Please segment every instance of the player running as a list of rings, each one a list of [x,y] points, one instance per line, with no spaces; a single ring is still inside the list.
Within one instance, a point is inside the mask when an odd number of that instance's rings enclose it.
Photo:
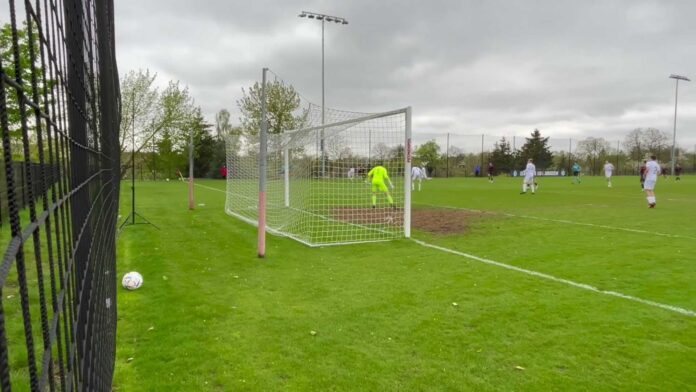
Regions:
[[[488,165],[487,169],[488,175],[488,179],[490,183],[493,183],[493,178],[495,170],[495,168],[492,162],[489,162]]]
[[[605,163],[604,167],[605,177],[607,181],[608,185],[609,188],[613,187],[612,186],[611,178],[614,170],[614,166],[607,160]]]
[[[644,189],[647,195],[647,199],[649,208],[655,208],[656,204],[656,199],[654,191],[655,185],[658,177],[661,172],[660,165],[656,161],[656,156],[652,155],[646,165],[645,176]]]
[[[572,170],[574,178],[573,182],[571,183],[581,183],[580,174],[581,170],[581,166],[576,162],[574,162],[574,163],[571,170]]]
[[[371,180],[372,188],[372,208],[376,208],[377,196],[377,191],[382,192],[386,194],[387,200],[391,207],[395,208],[393,199],[385,183],[385,180],[393,190],[394,186],[389,178],[387,169],[381,165],[377,165],[372,169],[368,172],[367,177],[370,182]]]
[[[646,172],[646,165],[647,161],[645,159],[639,169],[640,179],[641,189],[644,189],[644,185]]]
[[[417,166],[413,166],[411,170],[412,190],[415,190],[415,182],[417,179],[418,183],[418,190],[421,191],[422,187],[422,180],[426,178],[423,169]]]
[[[526,194],[528,187],[531,187],[532,194],[535,194],[536,182],[535,184],[536,169],[532,159],[528,159],[528,162],[526,166],[525,172],[525,176],[523,182],[523,191],[519,194]]]

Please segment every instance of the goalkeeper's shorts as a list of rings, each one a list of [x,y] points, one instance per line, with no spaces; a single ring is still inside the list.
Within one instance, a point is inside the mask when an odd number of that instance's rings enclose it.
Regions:
[[[384,192],[388,192],[388,189],[385,183],[384,182],[380,182],[374,183],[373,181],[372,186],[372,192],[375,192],[379,191]]]

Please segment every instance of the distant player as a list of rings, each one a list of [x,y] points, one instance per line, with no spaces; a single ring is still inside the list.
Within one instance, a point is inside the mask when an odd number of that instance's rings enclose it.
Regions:
[[[656,199],[654,191],[656,182],[658,177],[661,172],[661,167],[656,161],[656,156],[652,155],[646,165],[645,176],[644,189],[647,195],[647,199],[649,208],[655,208],[656,204]]]
[[[607,181],[609,189],[610,188],[612,187],[611,177],[612,178],[614,167],[609,161],[606,161],[604,167],[605,177]]]
[[[488,179],[490,183],[493,183],[493,178],[495,170],[495,168],[492,162],[489,162],[488,165],[487,169],[488,175]]]
[[[573,177],[574,175],[573,183],[581,183],[580,174],[581,170],[581,166],[576,162],[575,162],[572,167]]]
[[[424,163],[420,168],[424,179],[429,180],[433,178],[429,177],[428,178],[426,166]]]
[[[646,166],[647,162],[645,159],[639,169],[640,179],[641,189],[644,189],[645,176],[646,172]]]
[[[536,168],[532,159],[529,159],[525,170],[525,176],[523,182],[523,186],[521,194],[526,194],[528,187],[530,187],[533,195],[535,194],[536,182],[535,184]]]
[[[352,167],[348,170],[347,174],[347,178],[351,180],[355,179],[356,169]]]
[[[667,179],[668,177],[668,171],[667,167],[663,167],[665,168],[661,168],[661,171],[663,178]]]
[[[411,170],[411,180],[412,190],[415,190],[415,182],[418,181],[418,190],[421,191],[422,187],[422,180],[426,178],[424,174],[423,169],[417,166],[413,166]]]
[[[675,166],[674,170],[675,172],[675,179],[676,181],[680,181],[680,177],[682,172],[682,168],[680,164],[678,162]]]
[[[393,199],[385,182],[386,181],[393,190],[394,186],[389,178],[387,169],[379,164],[369,171],[367,175],[368,181],[370,181],[372,185],[372,208],[376,208],[377,196],[378,191],[386,194],[387,200],[390,206],[394,208],[394,203]]]

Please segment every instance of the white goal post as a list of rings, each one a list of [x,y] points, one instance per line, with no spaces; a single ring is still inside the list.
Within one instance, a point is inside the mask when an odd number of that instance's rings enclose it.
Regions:
[[[411,220],[411,107],[387,112],[365,115],[323,125],[314,125],[277,134],[268,134],[266,168],[266,229],[269,233],[289,237],[310,246],[322,246],[391,240],[410,236]],[[259,212],[259,163],[260,140],[259,135],[233,135],[227,138],[227,184],[226,213],[258,226]],[[376,165],[387,169],[389,180],[374,184],[366,176]]]

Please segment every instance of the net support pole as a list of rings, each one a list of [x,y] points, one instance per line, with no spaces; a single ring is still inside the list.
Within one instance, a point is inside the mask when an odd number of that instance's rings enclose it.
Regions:
[[[411,170],[412,155],[411,124],[412,108],[407,106],[405,114],[405,151],[404,174],[404,212],[403,223],[404,235],[407,239],[411,237]]]
[[[266,186],[267,164],[267,116],[266,88],[267,72],[268,68],[263,68],[262,73],[261,108],[260,135],[259,154],[259,181],[258,232],[258,258],[265,258],[266,242]]]
[[[290,151],[287,147],[284,150],[284,197],[285,207],[290,207],[290,187],[289,158]]]
[[[620,143],[621,142],[617,141],[617,145],[616,160],[616,173],[618,176],[619,172],[620,154]]]
[[[447,135],[446,152],[446,178],[449,178],[449,154],[450,138],[450,134],[448,131]]]
[[[479,175],[482,176],[482,174],[484,163],[484,142],[485,134],[482,134],[481,137],[481,149],[480,168]]]
[[[194,185],[193,158],[194,140],[193,129],[191,129],[190,132],[189,160],[189,182],[188,186],[189,194],[189,210],[194,210],[195,206],[194,193]]]
[[[675,95],[675,103],[674,116],[673,137],[673,141],[671,151],[671,175],[674,176],[675,172],[674,173],[675,163],[675,153],[676,139],[677,117],[678,91],[678,87],[679,79],[674,78],[676,82]]]

